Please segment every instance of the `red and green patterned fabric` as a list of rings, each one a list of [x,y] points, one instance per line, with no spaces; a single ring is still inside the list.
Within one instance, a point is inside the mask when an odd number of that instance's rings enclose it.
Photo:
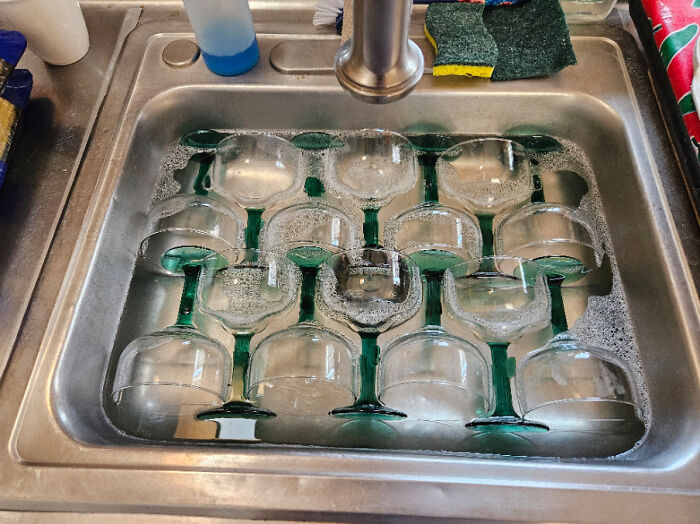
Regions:
[[[700,36],[700,0],[641,0],[650,22],[661,59],[665,67],[688,132],[700,161],[700,119],[691,94],[691,86],[693,75],[693,51],[696,39]]]

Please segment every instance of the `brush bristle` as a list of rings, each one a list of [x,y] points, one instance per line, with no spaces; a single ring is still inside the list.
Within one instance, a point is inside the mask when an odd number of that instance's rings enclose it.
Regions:
[[[313,25],[320,26],[333,25],[336,23],[336,19],[343,7],[343,0],[317,0],[316,9],[313,19]]]

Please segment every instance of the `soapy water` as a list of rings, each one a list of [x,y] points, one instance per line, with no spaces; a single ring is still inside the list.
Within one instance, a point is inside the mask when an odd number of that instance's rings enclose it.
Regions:
[[[616,259],[613,251],[610,235],[593,170],[585,152],[578,146],[569,140],[558,138],[563,147],[563,151],[537,154],[533,156],[539,161],[538,169],[542,171],[573,171],[580,175],[588,184],[589,190],[578,206],[593,219],[593,226],[610,261],[612,280],[612,288],[606,296],[590,296],[585,311],[569,329],[570,333],[589,345],[609,350],[627,363],[631,370],[640,396],[643,421],[648,428],[651,418],[651,412],[649,398],[635,334],[628,308],[627,302]]]
[[[336,272],[332,266],[327,264],[320,269],[318,294],[320,299],[317,303],[320,310],[329,317],[342,322],[348,322],[360,328],[375,328],[383,330],[403,322],[416,314],[420,307],[420,285],[418,271],[414,269],[403,276],[396,275],[403,270],[394,271],[389,267],[357,267],[349,269],[347,282],[339,282]]]
[[[151,198],[151,207],[159,202],[177,194],[182,190],[181,184],[176,180],[174,175],[176,171],[185,168],[191,157],[199,151],[198,149],[176,143],[169,149],[161,163],[158,175],[156,179],[153,192]]]
[[[448,271],[444,278],[444,297],[451,311],[463,321],[473,326],[490,342],[504,341],[508,342],[518,337],[524,329],[533,330],[546,326],[549,321],[549,300],[544,278],[538,278],[528,290],[522,281],[515,279],[508,285],[510,289],[504,287],[504,279],[498,277],[496,282],[491,277],[481,287],[476,280],[466,277],[470,285],[465,296],[458,291],[462,284]],[[494,307],[500,300],[493,302],[488,298],[502,293],[504,302],[507,296],[511,298],[505,306]],[[476,300],[483,300],[483,304],[479,304]],[[471,286],[480,286],[476,290]],[[517,300],[517,306],[512,306]]]
[[[532,190],[531,179],[518,172],[512,173],[500,168],[500,164],[488,165],[483,169],[478,168],[483,165],[483,161],[474,164],[474,170],[485,173],[482,177],[476,178],[466,175],[469,171],[470,165],[464,162],[460,162],[460,170],[456,169],[452,162],[440,157],[437,162],[438,179],[443,181],[448,191],[462,200],[465,206],[474,212],[481,213],[496,213],[502,210],[520,205],[529,198]]]
[[[585,311],[570,328],[569,332],[585,343],[609,350],[624,360],[630,367],[641,399],[643,422],[648,426],[651,419],[650,404],[634,330],[627,306],[627,302],[614,253],[611,248],[610,236],[592,167],[584,151],[573,142],[557,138],[563,147],[562,151],[532,154],[532,159],[537,160],[532,170],[549,171],[573,171],[582,177],[588,185],[589,190],[580,203],[580,208],[593,218],[593,224],[610,262],[612,281],[611,290],[606,296],[590,296]],[[354,321],[367,325],[385,322],[387,318],[398,318],[414,314],[413,305],[387,300],[380,300],[367,304],[364,309],[356,308],[341,298],[329,299],[333,307],[325,307],[320,299],[316,302],[321,313],[336,321],[347,322],[347,316],[334,311],[349,308],[346,313],[354,317]],[[200,151],[195,148],[174,144],[165,156],[156,181],[151,202],[155,203],[179,192],[186,192],[174,178],[175,171],[186,166],[191,156]],[[302,158],[307,174],[321,175],[322,180],[328,181],[323,172],[331,163],[326,161],[327,151],[303,151]],[[360,217],[358,197],[344,198],[333,189],[323,196],[351,215]],[[335,277],[327,275],[321,278],[318,292],[330,292],[335,285]],[[307,201],[302,192],[279,204],[279,209],[294,202]],[[522,202],[519,185],[515,196],[501,195],[506,199]],[[279,136],[290,139],[300,132],[273,132]],[[291,229],[301,231],[312,226],[302,222]],[[376,186],[383,191],[387,189],[380,183]],[[240,307],[248,308],[243,300]],[[354,230],[353,235],[359,237],[359,232]],[[316,169],[319,173],[313,173],[312,165]],[[508,184],[502,184],[504,190]],[[400,323],[391,321],[392,325]]]
[[[346,214],[343,210],[329,205],[321,199],[314,198],[304,203],[285,208],[283,214],[275,215],[268,221],[261,234],[261,245],[263,250],[278,252],[285,251],[291,244],[310,247],[315,245],[323,248],[330,252],[353,249],[360,247],[359,226],[351,215]]]

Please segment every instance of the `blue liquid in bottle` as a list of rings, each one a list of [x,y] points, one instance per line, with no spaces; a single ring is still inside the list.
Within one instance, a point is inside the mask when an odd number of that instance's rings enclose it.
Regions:
[[[257,62],[259,58],[259,51],[247,0],[183,0],[206,66],[214,73],[227,76],[241,74],[252,68]]]
[[[202,49],[201,54],[208,68],[213,72],[217,74],[227,76],[240,74],[249,70],[256,64],[259,58],[259,52],[257,39],[254,39],[251,45],[246,49],[238,53],[231,55],[217,55],[208,53]]]

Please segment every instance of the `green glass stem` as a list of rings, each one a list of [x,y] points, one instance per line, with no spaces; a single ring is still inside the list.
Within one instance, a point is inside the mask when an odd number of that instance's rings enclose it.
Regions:
[[[200,265],[187,264],[182,267],[185,279],[181,296],[176,324],[175,327],[189,328],[193,327],[192,316],[193,318],[196,291],[198,283],[200,269]]]
[[[362,348],[360,359],[360,373],[361,379],[360,394],[357,400],[356,404],[379,404],[376,392],[376,370],[379,358],[379,347],[377,343],[378,333],[361,333]]]
[[[308,132],[295,136],[290,142],[302,150],[315,151],[325,150],[331,148],[337,142],[337,138],[330,134],[322,132]],[[309,197],[320,197],[325,191],[323,184],[320,179],[322,166],[320,158],[314,154],[310,158],[309,171],[305,183],[304,190]]]
[[[542,181],[540,175],[537,173],[533,173],[532,177],[534,189],[530,200],[532,204],[540,203],[544,203],[545,199]]]
[[[316,278],[318,271],[318,267],[300,267],[302,275],[300,307],[298,322],[308,322],[314,320],[315,304]]]
[[[527,130],[521,129],[520,132],[529,134],[511,135],[506,135],[505,138],[517,142],[527,149],[528,149],[530,153],[540,153],[558,151],[562,150],[562,145],[555,139],[546,135],[535,134],[527,133],[534,130]]]
[[[491,273],[496,271],[495,261],[488,257],[493,257],[494,253],[493,246],[493,215],[489,214],[477,214],[482,237],[482,258],[487,259],[488,260],[483,260],[478,271]]]
[[[559,275],[555,276],[548,276],[547,281],[551,298],[551,322],[553,331],[553,335],[557,335],[568,330],[568,326],[563,299],[561,286],[564,280],[565,279]]]
[[[425,318],[425,326],[441,326],[442,307],[441,302],[441,284],[443,272],[431,271],[424,271],[423,275],[426,281],[426,288],[425,299],[426,303]]]
[[[426,154],[419,156],[419,164],[421,165],[424,179],[424,202],[429,203],[439,203],[438,187],[438,183],[436,171],[436,166],[437,156]]]
[[[262,217],[263,209],[247,209],[247,225],[245,229],[245,244],[247,249],[257,249],[259,245],[259,236],[263,224]]]
[[[315,176],[308,176],[305,181],[304,190],[309,197],[321,197],[325,191],[323,184],[320,179]]]
[[[247,381],[246,377],[249,361],[250,344],[253,334],[240,334],[234,336],[235,341],[233,359],[232,386],[232,393],[230,402],[247,402],[246,397]]]
[[[379,247],[379,238],[378,209],[364,209],[364,215],[363,232],[365,243],[365,247]]]
[[[198,153],[192,157],[200,164],[197,176],[195,179],[193,186],[195,194],[202,196],[208,196],[209,177],[208,174],[210,167],[214,161],[215,157],[214,153],[203,152],[205,153]]]
[[[493,246],[493,214],[477,214],[483,242],[482,249],[482,257],[490,257],[494,255]]]
[[[513,403],[510,382],[509,362],[507,354],[508,342],[503,343],[497,342],[489,342],[492,360],[492,379],[494,388],[495,400],[495,408],[492,417],[511,416],[516,417],[517,415],[513,407]]]

